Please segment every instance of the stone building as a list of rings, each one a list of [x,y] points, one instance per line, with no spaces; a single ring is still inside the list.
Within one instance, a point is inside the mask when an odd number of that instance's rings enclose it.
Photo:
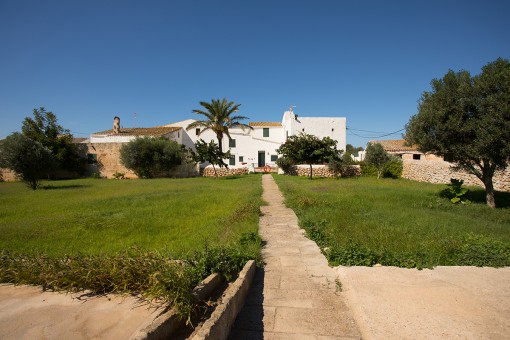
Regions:
[[[419,151],[417,145],[409,146],[405,145],[405,140],[381,140],[377,141],[372,141],[369,143],[380,143],[387,152],[403,159],[403,178],[424,182],[443,184],[448,184],[452,178],[463,180],[465,185],[477,186],[484,187],[483,182],[474,175],[463,170],[457,169],[454,164],[444,160],[444,158],[430,153],[424,153]],[[493,179],[494,189],[500,191],[510,192],[510,167],[503,171],[496,171]]]

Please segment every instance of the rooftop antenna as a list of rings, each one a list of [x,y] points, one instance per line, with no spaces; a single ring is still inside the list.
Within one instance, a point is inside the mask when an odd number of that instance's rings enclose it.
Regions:
[[[137,113],[136,112],[133,114],[134,118],[134,127],[137,128]]]

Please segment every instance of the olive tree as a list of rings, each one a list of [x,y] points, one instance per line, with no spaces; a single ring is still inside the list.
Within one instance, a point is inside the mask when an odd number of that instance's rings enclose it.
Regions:
[[[372,165],[376,168],[377,172],[377,178],[379,179],[383,171],[385,165],[390,159],[388,154],[380,143],[369,143],[366,149],[366,153],[365,162]]]
[[[336,147],[337,142],[329,137],[325,137],[320,139],[316,136],[302,133],[302,134],[290,136],[285,143],[280,146],[277,150],[278,153],[295,164],[309,164],[310,168],[310,179],[312,179],[312,164],[323,164],[328,162],[333,159],[339,159],[340,152]]]
[[[38,188],[40,180],[48,177],[49,173],[55,168],[55,162],[49,149],[45,148],[42,144],[27,137],[20,133],[16,132],[5,138],[0,144],[0,167],[11,169],[16,175],[32,189],[35,190]]]
[[[411,144],[417,144],[422,152],[429,152],[446,157],[459,167],[475,175],[485,185],[487,205],[492,208],[496,206],[494,194],[493,177],[496,170],[502,170],[506,168],[510,159],[510,64],[508,60],[500,58],[483,66],[480,75],[472,76],[466,71],[455,72],[451,70],[441,79],[433,79],[431,83],[432,90],[423,93],[419,102],[417,115],[412,116],[406,127],[405,139]]]
[[[122,146],[120,150],[120,162],[127,168],[133,170],[138,177],[143,178],[153,178],[157,172],[166,172],[181,164],[184,156],[183,148],[177,142],[162,138],[142,137],[138,137]]]

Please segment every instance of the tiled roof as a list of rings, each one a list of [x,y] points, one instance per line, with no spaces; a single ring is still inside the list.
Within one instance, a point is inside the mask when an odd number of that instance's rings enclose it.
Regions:
[[[382,145],[385,151],[390,152],[411,151],[419,151],[417,145],[415,145],[409,146],[405,145],[405,140],[373,140],[375,141],[370,141],[370,143],[374,144],[378,143]]]
[[[161,136],[181,129],[181,127],[154,127],[150,128],[121,128],[119,134],[114,134],[112,129],[104,131],[94,133],[93,135],[122,136]]]
[[[256,127],[278,127],[282,126],[281,123],[277,122],[251,122],[250,121],[249,126]]]

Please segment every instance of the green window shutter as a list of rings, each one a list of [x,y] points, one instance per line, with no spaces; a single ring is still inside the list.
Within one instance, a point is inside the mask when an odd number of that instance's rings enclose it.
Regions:
[[[235,148],[236,146],[236,140],[234,139],[229,139],[229,147],[231,148]]]
[[[229,165],[234,166],[235,164],[235,155],[232,155],[229,160]]]
[[[269,128],[263,128],[263,137],[269,137]]]
[[[276,155],[271,155],[271,162],[275,162],[278,158],[278,156]]]
[[[239,156],[239,162],[244,162],[244,156]]]

